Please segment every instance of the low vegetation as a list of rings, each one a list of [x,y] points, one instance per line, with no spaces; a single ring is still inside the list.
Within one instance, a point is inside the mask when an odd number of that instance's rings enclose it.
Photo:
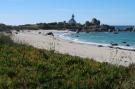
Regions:
[[[111,32],[115,30],[115,27],[113,26],[105,25],[101,25],[99,20],[98,20],[95,18],[93,18],[92,21],[86,21],[85,24],[77,23],[70,23],[65,21],[61,22],[58,22],[44,23],[28,24],[15,26],[11,25],[0,24],[0,31],[16,30],[27,30],[25,29],[30,30],[37,30],[41,29],[46,30],[55,30],[53,29],[61,30],[65,30],[70,29],[72,31],[82,32],[80,31],[89,32],[94,32],[92,31],[96,32],[94,31],[99,32],[104,32],[108,31],[106,32],[110,31]],[[71,20],[73,20],[72,18]]]
[[[56,53],[53,51],[49,51],[38,49],[35,48],[30,46],[19,44],[14,43],[10,38],[11,37],[1,35],[0,38],[0,89],[135,89],[135,69],[133,63],[130,67],[126,67],[113,65],[106,63],[101,63],[93,61],[94,60],[79,58],[81,57],[71,56],[66,54],[62,54]]]
[[[21,25],[15,26],[10,25],[0,24],[0,31],[15,30],[40,30],[38,29],[49,30],[47,29],[52,30],[56,29],[59,30],[74,29],[78,29],[84,26],[80,24],[72,25],[71,25],[65,22],[53,22],[51,23],[44,23],[30,24]]]

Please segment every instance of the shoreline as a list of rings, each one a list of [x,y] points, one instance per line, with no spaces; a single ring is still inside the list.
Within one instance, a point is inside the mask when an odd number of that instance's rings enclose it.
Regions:
[[[135,48],[131,46],[132,47],[123,46],[117,45],[119,46],[113,46],[110,44],[97,43],[93,42],[86,42],[75,40],[73,40],[69,38],[70,39],[64,38],[64,36],[59,37],[61,36],[57,36],[58,38],[63,40],[70,41],[74,42],[75,43],[85,44],[90,45],[101,47],[107,47],[117,49],[119,49],[131,51],[135,51]],[[63,37],[63,38],[62,39],[62,37]]]
[[[122,49],[117,47],[118,48],[113,48],[102,46],[103,47],[99,47],[99,45],[93,45],[81,43],[76,42],[72,41],[67,41],[69,40],[62,39],[59,37],[46,36],[45,33],[50,32],[59,32],[55,30],[47,31],[40,30],[38,31],[33,31],[27,32],[29,31],[20,32],[17,34],[13,34],[13,37],[12,37],[15,42],[25,43],[33,46],[37,48],[49,50],[55,50],[57,52],[64,54],[68,54],[74,56],[80,56],[80,57],[92,59],[101,62],[107,62],[113,64],[127,66],[132,63],[135,63],[135,53],[134,51]],[[65,31],[63,32],[68,32],[66,31]],[[41,34],[38,33],[41,32]]]
[[[84,44],[96,46],[101,47],[105,47],[117,49],[126,50],[131,51],[135,51],[135,48],[131,47],[127,47],[126,49],[126,46],[112,46],[108,44],[101,44],[103,43],[99,44],[101,43],[88,42],[75,41],[62,38],[59,37],[59,39],[66,40],[67,41],[71,41],[75,43]]]

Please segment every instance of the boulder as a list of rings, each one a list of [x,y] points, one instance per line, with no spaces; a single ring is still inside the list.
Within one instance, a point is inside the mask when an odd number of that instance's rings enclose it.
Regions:
[[[125,44],[128,42],[121,42]]]
[[[51,32],[47,32],[49,33],[46,33],[46,35],[54,36],[55,35]]]
[[[38,34],[41,34],[41,32],[38,32]]]
[[[118,46],[118,44],[116,43],[111,43],[112,46]]]
[[[130,45],[129,44],[125,45],[129,47]]]

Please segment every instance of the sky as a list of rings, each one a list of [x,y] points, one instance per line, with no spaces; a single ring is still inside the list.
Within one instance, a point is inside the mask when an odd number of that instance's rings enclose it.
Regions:
[[[135,0],[0,0],[0,23],[3,23],[11,25],[27,24],[31,24],[43,22],[48,22],[46,23],[52,22],[67,21],[72,17],[70,16],[74,13],[76,21],[80,23],[85,23],[85,21],[91,21],[92,18],[96,18],[100,20],[102,24],[117,25],[135,25]]]

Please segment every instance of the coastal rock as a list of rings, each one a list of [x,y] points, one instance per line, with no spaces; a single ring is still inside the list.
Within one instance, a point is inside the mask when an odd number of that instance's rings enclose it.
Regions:
[[[103,45],[98,45],[98,47],[103,47]]]
[[[100,21],[95,18],[93,18],[91,22],[93,25],[100,25]]]
[[[15,30],[18,32],[20,32],[20,30]]]
[[[91,22],[87,21],[85,22],[84,26],[84,30],[82,31],[87,32],[115,32],[116,31],[114,26],[106,25],[104,24],[100,25],[100,20],[98,20],[95,18],[93,18]]]
[[[49,33],[46,33],[46,35],[54,36],[55,35],[51,32],[47,32]]]
[[[79,37],[79,35],[75,36],[78,37]]]
[[[118,32],[114,32],[114,34],[120,34]]]
[[[38,32],[38,34],[41,34],[41,32]]]
[[[101,31],[104,32],[114,32],[115,31],[115,27],[107,25],[104,25],[104,24],[100,26]]]
[[[125,44],[128,42],[121,42]]]
[[[116,43],[111,43],[112,46],[118,46],[118,44]]]
[[[129,44],[125,45],[129,47],[130,45]]]
[[[78,33],[82,31],[82,29],[81,28],[77,29],[77,32],[75,33]]]
[[[129,27],[127,28],[126,28],[122,31],[127,32],[133,32],[131,31],[135,32],[134,31],[133,27]]]

